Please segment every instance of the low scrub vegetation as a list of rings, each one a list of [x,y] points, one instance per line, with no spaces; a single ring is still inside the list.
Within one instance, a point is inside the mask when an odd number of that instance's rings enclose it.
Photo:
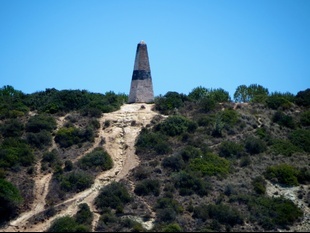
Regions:
[[[113,166],[113,161],[109,154],[103,149],[99,147],[97,148],[96,148],[90,153],[86,154],[83,158],[78,161],[77,166],[82,169],[84,170],[101,171],[105,171],[111,169]]]

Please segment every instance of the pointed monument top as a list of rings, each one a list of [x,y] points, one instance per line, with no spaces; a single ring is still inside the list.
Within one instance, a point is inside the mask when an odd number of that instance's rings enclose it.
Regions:
[[[147,44],[143,41],[145,40],[141,40],[139,44]]]

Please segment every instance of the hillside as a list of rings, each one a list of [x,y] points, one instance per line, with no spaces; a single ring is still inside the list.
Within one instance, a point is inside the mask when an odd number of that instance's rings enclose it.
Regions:
[[[99,231],[296,231],[310,231],[310,205],[310,128],[309,89],[299,92],[296,96],[286,93],[269,93],[258,85],[255,93],[235,92],[235,101],[242,97],[242,103],[232,102],[224,89],[209,90],[200,86],[187,95],[171,92],[157,97],[154,104],[124,104],[127,96],[111,92],[104,94],[90,93],[86,91],[59,91],[52,89],[28,95],[7,86],[0,90],[0,206],[1,231],[7,232],[18,231],[64,231],[76,232]]]

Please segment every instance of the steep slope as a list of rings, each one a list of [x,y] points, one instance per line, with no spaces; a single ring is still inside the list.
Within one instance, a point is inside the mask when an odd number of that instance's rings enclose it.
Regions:
[[[113,159],[114,165],[112,169],[102,173],[97,176],[92,187],[79,193],[57,205],[58,213],[54,216],[39,223],[35,224],[30,223],[29,219],[35,215],[44,211],[45,201],[48,185],[51,179],[51,174],[45,175],[41,174],[40,169],[40,164],[36,165],[38,174],[35,178],[35,199],[30,211],[22,214],[16,219],[10,222],[8,226],[0,231],[9,232],[23,231],[28,232],[41,232],[47,230],[52,221],[58,217],[68,215],[72,216],[77,212],[79,203],[87,203],[93,212],[96,213],[93,202],[98,194],[101,187],[108,184],[113,181],[117,181],[127,176],[130,170],[138,165],[139,161],[135,153],[135,141],[142,127],[148,125],[157,113],[152,111],[153,105],[139,104],[127,104],[122,106],[119,111],[104,114],[100,119],[100,129],[97,137],[92,147],[83,154],[75,159],[76,161],[95,148],[99,146],[103,146]],[[100,216],[95,214],[93,223],[93,229]],[[59,119],[60,125],[64,118]]]

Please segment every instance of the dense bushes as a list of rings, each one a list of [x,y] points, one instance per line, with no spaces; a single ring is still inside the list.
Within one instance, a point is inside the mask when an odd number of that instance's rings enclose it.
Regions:
[[[274,120],[272,121],[279,124],[279,125],[287,127],[293,129],[297,126],[296,125],[292,117],[287,115],[280,111],[277,111],[273,116],[272,120]]]
[[[251,136],[252,137],[248,137],[245,141],[245,148],[248,153],[252,155],[261,153],[265,151],[266,151],[267,147],[266,143],[262,140],[258,138]]]
[[[289,135],[289,137],[290,141],[296,146],[302,149],[307,152],[310,152],[310,130],[299,129],[294,131]]]
[[[303,91],[299,91],[296,96],[295,102],[299,105],[301,106],[308,107],[310,106],[310,88],[307,89]]]
[[[271,147],[271,151],[275,154],[279,155],[290,156],[297,152],[301,152],[303,150],[298,147],[292,144],[290,141],[286,140],[282,140],[278,139],[280,140],[274,140],[272,145]]]
[[[264,175],[265,175],[266,178],[270,180],[274,180],[279,183],[285,185],[295,186],[299,184],[298,180],[299,170],[292,166],[287,164],[279,164],[281,165],[277,165],[268,167]]]
[[[94,140],[94,132],[92,128],[83,129],[79,129],[73,126],[69,127],[64,127],[58,130],[55,137],[55,142],[59,144],[61,147],[65,147],[66,148],[71,146],[74,145],[88,141],[91,142]]]
[[[195,158],[190,161],[189,168],[191,171],[198,172],[204,175],[215,176],[224,176],[228,174],[230,169],[230,162],[227,160],[216,155],[211,153],[208,153],[203,155],[203,156],[199,158]]]
[[[173,180],[175,187],[180,190],[179,191],[180,195],[185,196],[191,195],[195,193],[201,196],[207,195],[210,188],[209,184],[193,174],[185,172],[186,171],[181,171],[173,176]]]
[[[149,153],[150,152],[156,153],[161,155],[169,153],[171,150],[171,148],[168,142],[167,136],[166,136],[159,132],[155,132],[155,133],[145,128],[143,129],[142,129],[136,143],[136,150],[138,155],[145,154]]]
[[[18,189],[11,183],[5,180],[0,178],[0,224],[10,219],[16,215],[17,213],[17,209],[21,203],[22,202],[22,198]]]
[[[277,110],[278,109],[286,109],[290,108],[293,104],[295,100],[295,96],[293,94],[289,93],[284,93],[274,92],[267,98],[266,103],[269,108]]]
[[[0,146],[0,168],[11,168],[15,166],[28,166],[32,165],[35,159],[34,155],[31,149],[28,144],[24,141],[20,139],[9,138],[4,140],[2,144]]]
[[[136,194],[140,196],[145,196],[147,195],[152,194],[155,196],[159,196],[160,192],[160,182],[157,180],[145,179],[137,184],[134,191],[135,193]]]
[[[266,193],[266,182],[262,176],[257,176],[259,177],[254,178],[252,182],[253,187],[255,192],[260,195],[262,195]]]
[[[42,114],[38,115],[31,117],[26,125],[26,131],[28,132],[37,133],[43,130],[45,130],[49,132],[50,132],[57,128],[56,127],[57,125],[55,120],[52,116],[44,115],[46,114]]]
[[[52,136],[48,131],[44,130],[38,133],[28,133],[26,137],[27,143],[37,148],[42,149],[47,146],[50,146],[52,143]]]
[[[223,204],[215,205],[212,204],[208,205],[204,204],[195,208],[194,207],[194,212],[193,217],[196,218],[201,219],[204,221],[210,218],[212,219],[216,219],[219,223],[231,226],[233,226],[237,224],[242,224],[244,220],[240,213],[235,209],[229,206]]]
[[[22,135],[24,128],[24,126],[19,120],[15,119],[11,119],[7,121],[4,124],[0,125],[0,131],[4,138],[5,137],[19,137]]]
[[[59,91],[53,88],[54,89],[47,89],[44,91],[34,93],[27,96],[26,101],[27,105],[32,109],[40,110],[40,112],[44,112],[53,114],[59,112],[67,112],[75,110],[79,110],[86,114],[94,116],[100,116],[95,109],[99,110],[100,113],[105,112],[109,112],[117,110],[127,100],[127,96],[123,94],[118,95],[113,92],[107,92],[104,94],[95,93],[91,93],[85,90],[65,90]]]
[[[179,213],[183,212],[183,208],[182,205],[175,200],[171,198],[162,198],[158,199],[156,204],[155,207],[157,213],[157,221],[162,223],[163,222],[167,223],[169,222],[173,222],[176,218]]]
[[[49,169],[47,168],[57,169],[57,167],[61,167],[62,163],[62,162],[57,151],[55,150],[50,151],[52,152],[46,152],[43,154],[41,170],[43,171]]]
[[[79,205],[79,209],[75,216],[75,221],[79,224],[83,224],[91,228],[93,218],[93,214],[90,209],[88,205],[85,203],[83,203]]]
[[[100,210],[104,210],[106,208],[119,209],[123,209],[124,205],[130,202],[132,199],[124,185],[120,183],[112,182],[112,183],[102,188],[101,192],[100,193],[95,200],[95,204],[98,209]]]
[[[161,132],[166,135],[171,136],[176,136],[186,132],[193,132],[196,130],[197,126],[197,125],[195,122],[191,121],[184,117],[179,115],[175,115],[177,116],[171,116],[167,118],[164,122],[156,126],[156,130]]]
[[[298,218],[302,216],[302,212],[292,201],[282,198],[284,197],[278,198],[272,198],[262,196],[255,198],[250,198],[246,200],[248,207],[250,212],[253,217],[253,220],[257,221],[264,229],[269,230],[274,229],[278,227],[285,227],[294,223]]]
[[[0,88],[0,119],[11,118],[15,118],[26,115],[24,114],[29,111],[29,108],[24,104],[25,94],[24,94],[20,91],[15,90],[12,86],[7,85],[2,88]]]
[[[172,155],[174,156],[165,157],[162,162],[162,166],[165,168],[169,168],[173,171],[179,171],[185,167],[185,164],[183,159],[181,155]]]
[[[68,216],[64,216],[64,217],[57,218],[52,224],[48,230],[46,231],[49,232],[90,232],[91,230],[92,229],[88,227],[81,224],[78,224],[73,217]]]
[[[244,150],[244,146],[238,143],[227,141],[223,141],[220,147],[219,155],[222,157],[231,158],[237,158],[241,156]]]
[[[93,177],[87,173],[86,172],[75,170],[77,171],[74,171],[67,173],[64,174],[59,177],[58,178],[60,182],[60,186],[61,190],[68,192],[80,192],[90,187],[93,183]]]
[[[310,110],[306,111],[301,114],[300,121],[301,125],[306,126],[310,126]]]
[[[81,169],[86,170],[101,171],[105,171],[111,169],[113,166],[113,161],[108,153],[103,149],[99,147],[97,148],[96,148],[90,153],[86,154],[83,158],[79,160],[77,164]]]
[[[89,206],[85,203],[79,205],[79,209],[75,216],[74,217],[66,216],[58,218],[52,222],[52,224],[50,227],[47,231],[48,232],[90,232],[93,218],[93,214],[90,210]]]
[[[167,92],[164,96],[160,96],[156,98],[155,99],[155,109],[162,113],[163,114],[168,114],[173,112],[174,110],[179,108],[183,106],[185,101],[188,100],[187,96],[183,94],[180,94],[176,92]]]

